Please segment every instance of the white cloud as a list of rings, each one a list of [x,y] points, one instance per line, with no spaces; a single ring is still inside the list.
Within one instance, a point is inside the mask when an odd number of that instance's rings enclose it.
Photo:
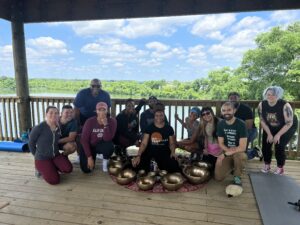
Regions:
[[[222,35],[220,31],[213,31],[215,32],[211,32],[207,34],[207,37],[213,39],[217,40],[221,40],[224,39],[224,35]]]
[[[157,35],[164,36],[169,36],[176,32],[178,27],[180,27],[191,24],[198,20],[200,16],[182,16],[178,17],[171,17],[149,18],[128,19],[106,20],[91,21],[73,22],[69,22],[54,24],[57,25],[65,25],[70,26],[78,36],[92,36],[113,35],[121,37],[130,38],[136,38],[140,37]]]
[[[138,49],[134,46],[127,44],[123,42],[119,39],[99,39],[98,41],[93,43],[89,43],[85,45],[81,48],[81,52],[83,53],[92,54],[100,57],[100,61],[103,63],[113,63],[120,62],[118,63],[125,62],[136,62],[139,58],[144,56],[147,55],[147,52],[143,50]]]
[[[158,52],[162,52],[167,51],[170,47],[162,43],[156,41],[154,42],[150,42],[146,44],[146,47],[151,50],[157,51]]]
[[[35,51],[42,56],[61,55],[66,55],[70,53],[71,53],[67,48],[67,46],[63,41],[49,37],[41,37],[34,39],[30,39],[27,41],[27,45],[34,51]]]
[[[186,61],[191,64],[195,66],[208,66],[209,64],[207,60],[206,54],[204,50],[204,46],[202,45],[196,45],[198,46],[190,47],[188,50],[187,60]]]
[[[117,33],[123,27],[125,23],[125,19],[119,19],[115,20],[105,20],[91,21],[71,22],[65,23],[63,24],[71,26],[75,33],[79,36],[99,36],[105,34]]]
[[[219,44],[214,44],[216,45],[212,45],[209,49],[208,52],[213,58],[218,59],[223,59],[228,62],[232,62],[233,61],[238,62],[241,60],[243,53],[249,48],[241,47],[237,47]]]
[[[3,60],[9,60],[7,59],[11,60],[13,56],[12,49],[12,45],[6,45],[2,47],[0,47],[0,58]]]
[[[245,29],[249,30],[250,29],[261,30],[266,28],[269,24],[269,22],[265,20],[260,17],[256,16],[247,16],[239,21],[238,23],[233,26],[231,30],[234,32]]]
[[[201,16],[197,22],[196,22],[192,28],[191,33],[194,35],[198,36],[214,38],[219,39],[222,37],[221,32],[223,29],[231,25],[235,22],[236,18],[235,19],[235,14],[220,14],[218,15],[213,15]]]
[[[285,10],[274,11],[270,16],[271,20],[277,22],[290,23],[300,19],[300,14],[299,10],[289,10],[283,11]]]

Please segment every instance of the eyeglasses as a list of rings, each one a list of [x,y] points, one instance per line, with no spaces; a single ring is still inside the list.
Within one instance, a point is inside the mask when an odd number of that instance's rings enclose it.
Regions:
[[[91,85],[92,88],[100,88],[102,86],[100,85]]]
[[[212,113],[208,111],[206,112],[204,112],[201,114],[202,116],[209,115]]]

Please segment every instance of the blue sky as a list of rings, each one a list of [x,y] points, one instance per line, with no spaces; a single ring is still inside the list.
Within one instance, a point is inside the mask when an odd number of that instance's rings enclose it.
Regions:
[[[235,68],[239,65],[244,52],[256,46],[254,40],[257,34],[268,31],[272,26],[285,26],[290,23],[300,20],[300,10],[277,11],[242,13],[214,14],[208,15],[173,17],[92,21],[30,24],[25,24],[25,33],[28,69],[28,78],[53,78],[76,79],[87,79],[98,78],[102,80],[157,80],[161,79],[187,81],[207,76],[209,71],[227,66]],[[13,68],[11,40],[11,27],[8,21],[0,19],[0,75],[14,76]]]

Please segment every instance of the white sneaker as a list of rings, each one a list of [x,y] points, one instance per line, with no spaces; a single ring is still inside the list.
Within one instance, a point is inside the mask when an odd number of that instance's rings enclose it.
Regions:
[[[103,172],[108,172],[107,166],[108,164],[108,160],[107,159],[103,159],[102,164],[102,168]]]
[[[265,173],[269,173],[271,169],[270,166],[270,164],[264,164],[263,169],[262,167],[261,172]]]
[[[76,157],[76,158],[73,163],[75,164],[79,164],[80,162],[80,158],[78,154]]]
[[[283,175],[284,174],[284,170],[283,167],[279,168],[281,167],[277,167],[275,171],[273,173],[277,175]]]
[[[103,155],[101,154],[97,154],[96,158],[99,159],[103,159]]]

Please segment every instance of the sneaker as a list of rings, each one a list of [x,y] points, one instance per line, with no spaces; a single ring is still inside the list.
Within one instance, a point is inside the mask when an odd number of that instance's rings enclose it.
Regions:
[[[97,154],[96,158],[99,159],[103,159],[103,155],[101,154]]]
[[[108,167],[107,169],[108,161],[107,159],[103,159],[102,164],[102,168],[103,172],[108,172]]]
[[[258,157],[260,160],[261,162],[263,158],[263,156],[262,152],[260,148],[256,146],[256,147],[253,148],[253,149],[255,152],[255,157]]]
[[[40,178],[41,177],[41,173],[37,170],[35,170],[35,177]]]
[[[242,184],[241,177],[239,176],[234,176],[233,180],[233,184],[241,186]]]
[[[80,158],[78,154],[77,156],[73,163],[76,164],[80,164]]]
[[[273,173],[277,175],[283,175],[284,173],[284,171],[283,167],[277,167],[275,171]]]
[[[270,164],[264,164],[263,169],[262,167],[261,172],[265,173],[269,173],[271,168],[270,169]]]

